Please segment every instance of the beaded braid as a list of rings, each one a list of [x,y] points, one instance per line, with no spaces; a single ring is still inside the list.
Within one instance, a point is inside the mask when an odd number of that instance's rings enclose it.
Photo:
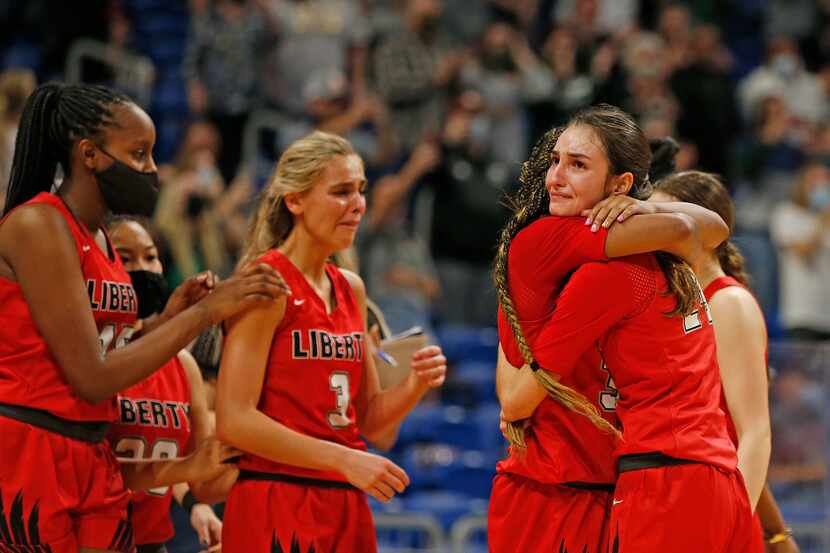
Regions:
[[[103,86],[83,85],[68,85],[52,81],[37,87],[27,100],[23,110],[15,143],[15,148],[4,214],[32,198],[40,192],[51,190],[58,164],[62,166],[67,175],[70,171],[70,157],[73,144],[81,138],[97,138],[105,127],[116,126],[111,109],[112,105],[133,103],[127,96]]]
[[[548,212],[549,198],[545,185],[545,177],[551,163],[553,149],[564,128],[554,128],[547,132],[535,145],[528,160],[523,165],[519,179],[521,183],[519,190],[508,200],[515,213],[502,230],[494,266],[493,274],[500,305],[511,327],[521,354],[525,362],[532,367],[534,376],[551,397],[569,409],[585,416],[600,429],[613,433],[619,432],[601,416],[596,408],[585,396],[554,379],[547,371],[539,369],[519,323],[518,316],[511,298],[507,281],[507,262],[510,243],[519,231],[538,218]],[[523,422],[517,421],[508,424],[507,432],[510,443],[520,449],[524,449],[526,445]]]

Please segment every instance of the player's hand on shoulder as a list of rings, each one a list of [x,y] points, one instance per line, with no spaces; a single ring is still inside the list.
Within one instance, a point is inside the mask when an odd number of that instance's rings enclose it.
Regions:
[[[656,208],[653,203],[643,201],[624,195],[613,195],[598,202],[592,209],[583,211],[581,215],[587,217],[586,221],[586,225],[591,225],[591,231],[596,232],[601,227],[608,229],[616,222],[622,222],[634,215],[639,214],[652,214],[656,212]]]
[[[241,455],[241,451],[220,441],[214,437],[210,437],[198,444],[195,450],[190,456],[188,460],[190,464],[190,477],[187,479],[192,482],[199,482],[213,479],[219,476],[226,471],[228,464],[232,459]]]
[[[411,370],[410,377],[414,379],[417,386],[421,388],[431,388],[440,387],[445,381],[447,369],[447,361],[440,346],[435,345],[431,345],[420,349],[413,353],[411,360]]]
[[[203,299],[216,285],[218,278],[212,271],[205,271],[188,278],[178,286],[169,298],[165,306],[162,316],[166,321]]]
[[[266,305],[270,302],[291,294],[290,289],[278,271],[269,265],[262,263],[250,265],[238,271],[226,280],[216,283],[213,289],[198,305],[206,309],[212,321],[216,323],[256,306]]]
[[[343,461],[341,472],[352,485],[370,495],[383,502],[387,502],[395,495],[404,491],[410,482],[409,477],[403,469],[388,459],[374,454],[353,449],[349,449],[347,454]]]

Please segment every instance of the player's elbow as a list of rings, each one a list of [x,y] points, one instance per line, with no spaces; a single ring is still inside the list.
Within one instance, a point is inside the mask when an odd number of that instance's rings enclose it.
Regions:
[[[115,392],[103,383],[102,379],[85,377],[73,378],[68,370],[66,376],[68,383],[78,397],[89,403],[96,404],[112,398]]]
[[[528,418],[533,414],[533,409],[530,409],[527,403],[518,400],[518,398],[513,397],[509,394],[504,394],[504,398],[500,402],[502,410],[502,418],[508,422],[513,422]]]
[[[693,218],[681,213],[677,213],[673,215],[672,220],[671,229],[669,233],[673,242],[680,243],[688,242],[694,239],[697,231],[697,225]]]

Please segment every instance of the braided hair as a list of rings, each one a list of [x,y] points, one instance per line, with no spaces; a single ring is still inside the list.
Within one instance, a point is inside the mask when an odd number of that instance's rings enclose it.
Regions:
[[[519,231],[540,217],[548,213],[549,205],[549,198],[545,185],[545,176],[550,166],[553,149],[564,129],[560,127],[549,130],[535,145],[528,160],[523,164],[519,179],[521,184],[517,191],[508,201],[515,212],[502,231],[495,261],[493,274],[500,305],[511,328],[524,361],[534,369],[538,368],[530,347],[522,330],[509,290],[507,279],[507,262],[510,243]],[[597,409],[584,395],[554,379],[549,372],[542,370],[534,370],[534,376],[543,388],[556,400],[568,408],[587,417],[598,427],[609,432],[616,433],[616,429],[602,417]],[[510,423],[508,427],[508,436],[511,444],[520,448],[526,447],[522,423]]]
[[[83,85],[69,85],[52,81],[37,87],[27,100],[22,113],[16,140],[4,214],[34,197],[40,192],[51,190],[58,165],[62,167],[66,175],[70,174],[70,160],[72,148],[76,141],[85,138],[98,139],[105,128],[117,125],[111,109],[113,105],[133,103],[127,96],[103,86]]]
[[[514,213],[502,231],[495,261],[493,274],[501,308],[512,329],[519,350],[525,362],[533,368],[535,377],[550,396],[569,409],[587,417],[597,428],[619,435],[619,431],[601,416],[597,408],[585,396],[553,379],[548,371],[540,370],[520,326],[518,316],[510,295],[507,279],[507,263],[510,241],[527,225],[548,212],[549,198],[545,184],[546,174],[551,165],[552,153],[559,138],[566,128],[575,125],[586,125],[593,129],[602,143],[609,161],[609,171],[612,175],[630,171],[635,177],[629,196],[645,200],[654,190],[648,173],[654,171],[661,176],[674,171],[674,156],[679,148],[671,138],[648,141],[630,116],[614,106],[602,104],[579,112],[563,127],[551,129],[535,145],[520,174],[521,187],[510,200]],[[697,285],[692,272],[682,261],[658,252],[657,258],[662,270],[666,273],[670,291],[678,297],[677,308],[670,315],[690,310],[697,298]],[[511,444],[520,448],[526,447],[522,423],[510,423],[507,432]]]

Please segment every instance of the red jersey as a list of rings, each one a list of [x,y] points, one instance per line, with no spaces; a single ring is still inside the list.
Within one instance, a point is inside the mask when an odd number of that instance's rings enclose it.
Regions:
[[[187,454],[187,448],[191,433],[190,416],[191,389],[187,373],[178,358],[174,357],[149,377],[118,394],[119,420],[110,430],[109,439],[117,457],[156,459],[174,458]],[[134,492],[131,498],[131,516],[136,544],[163,543],[173,536],[174,532],[169,513],[173,490],[168,485],[143,492]]]
[[[737,286],[746,289],[744,285],[732,277],[726,276],[715,278],[705,289],[704,293],[706,300],[710,302],[713,296],[722,289],[732,286]],[[721,395],[721,408],[727,416],[727,428],[730,438],[737,449],[738,443],[738,437],[736,428],[728,407],[725,395]],[[768,361],[768,350],[766,356]]]
[[[735,469],[737,461],[735,448],[728,436],[724,412],[720,408],[721,386],[711,314],[701,291],[698,309],[686,317],[666,317],[676,304],[676,298],[668,293],[666,280],[653,255],[649,254],[585,265],[574,274],[560,295],[556,309],[533,345],[535,354],[541,366],[565,377],[571,376],[584,352],[598,343],[619,391],[617,410],[624,432],[615,455],[661,452],[672,457],[707,463],[731,471]]]
[[[604,251],[607,231],[591,232],[582,218],[546,216],[539,219],[520,231],[511,242],[508,255],[508,284],[524,335],[532,344],[553,310],[558,292],[567,275],[584,263],[608,259]],[[517,474],[545,483],[586,482],[591,483],[613,483],[617,477],[613,459],[614,437],[600,430],[587,418],[577,415],[551,398],[545,398],[533,413],[530,430],[526,433],[527,449],[522,455],[511,455],[497,465],[497,471]],[[579,369],[561,382],[587,395],[610,423],[617,424],[615,412],[616,390],[597,348],[590,348],[578,361]],[[499,309],[499,338],[507,360],[515,366],[522,366],[524,361],[519,352],[512,329]]]
[[[115,398],[94,404],[85,401],[77,396],[65,379],[62,369],[49,350],[33,319],[18,282],[0,277],[0,402],[40,409],[65,419],[79,421],[114,421],[117,415]],[[48,193],[41,193],[22,205],[43,204],[50,205],[59,211],[66,221],[74,240],[99,337],[102,355],[114,348],[124,345],[132,335],[137,313],[137,301],[129,276],[125,271],[118,255],[107,238],[110,255],[101,250],[89,230],[75,219],[58,196]]]
[[[327,313],[325,304],[303,275],[283,253],[272,249],[257,261],[271,265],[278,270],[292,291],[286,302],[285,314],[275,332],[269,355],[258,409],[280,423],[300,433],[355,449],[366,450],[366,445],[360,437],[356,421],[354,403],[362,384],[365,349],[364,336],[365,326],[362,313],[349,282],[336,266],[327,263],[325,271],[331,283],[335,300],[331,312]],[[280,463],[252,455],[244,455],[239,468],[254,471],[279,473],[296,476],[329,480],[346,481],[340,473],[319,471]]]

